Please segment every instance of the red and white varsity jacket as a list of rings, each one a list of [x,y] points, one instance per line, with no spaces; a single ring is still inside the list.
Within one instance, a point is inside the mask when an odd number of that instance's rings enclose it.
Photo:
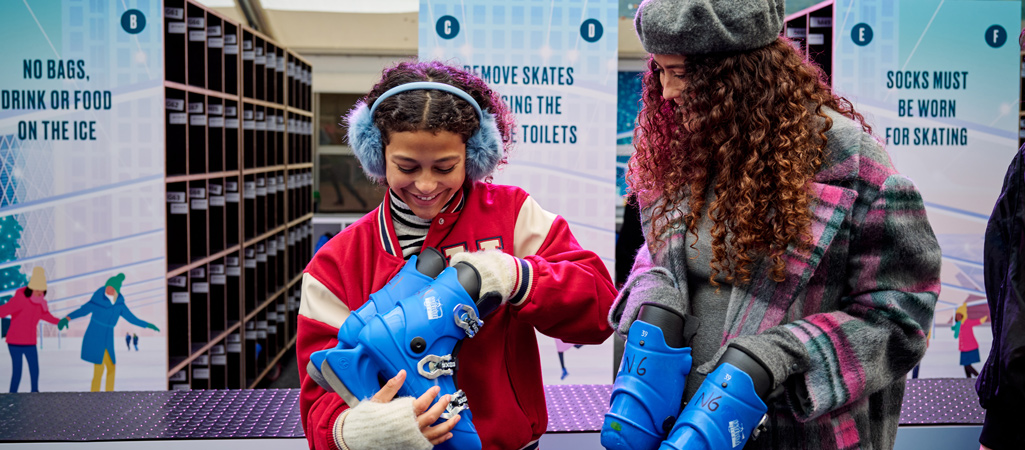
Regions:
[[[547,428],[547,415],[535,329],[547,335],[572,343],[599,344],[613,332],[606,320],[617,291],[604,264],[596,254],[581,248],[563,218],[543,210],[522,188],[476,182],[467,191],[463,207],[456,212],[458,201],[438,214],[431,223],[424,245],[440,249],[447,257],[462,251],[498,249],[521,259],[516,288],[510,301],[485,319],[485,324],[474,338],[464,339],[459,355],[458,385],[466,394],[484,449],[518,449],[540,437]],[[310,353],[336,346],[338,329],[351,311],[357,309],[399,271],[404,263],[394,229],[387,197],[382,205],[334,237],[318,251],[304,273],[298,327],[297,356],[302,388],[300,403],[304,429],[311,448],[336,450],[332,432],[336,418],[348,407],[338,395],[324,391],[305,373]]]

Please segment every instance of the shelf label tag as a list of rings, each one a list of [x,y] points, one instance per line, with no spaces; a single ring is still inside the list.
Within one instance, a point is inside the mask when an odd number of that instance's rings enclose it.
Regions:
[[[809,26],[813,28],[828,27],[832,26],[832,17],[814,17],[814,16],[810,18]]]
[[[188,304],[189,302],[190,296],[188,292],[174,292],[171,296],[171,300],[172,304]]]
[[[183,111],[185,106],[185,101],[181,99],[169,99],[171,98],[165,100],[165,107],[167,110],[178,111]]]
[[[168,279],[168,285],[175,287],[181,287],[183,288],[187,286],[187,278],[184,276],[176,276]]]
[[[184,19],[184,8],[164,7],[164,14],[165,18],[175,19],[180,20]]]

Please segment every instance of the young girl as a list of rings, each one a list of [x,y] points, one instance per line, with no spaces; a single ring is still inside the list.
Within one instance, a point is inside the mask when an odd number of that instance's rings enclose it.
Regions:
[[[823,82],[822,73],[780,36],[784,19],[783,0],[751,2],[647,0],[636,11],[635,28],[651,58],[643,82],[642,104],[628,178],[631,190],[639,196],[645,242],[609,319],[622,335],[628,335],[643,303],[654,302],[678,313],[696,315],[701,322],[690,345],[684,400],[693,399],[680,414],[679,398],[667,400],[680,416],[662,448],[700,448],[687,428],[733,441],[734,449],[754,431],[765,413],[767,430],[745,448],[806,449],[893,448],[907,374],[922,357],[939,290],[940,249],[926,216],[922,198],[911,181],[899,174],[861,116]],[[745,373],[749,404],[768,408],[746,424],[721,416],[737,409],[709,403],[715,389],[733,389],[742,384],[737,369]],[[603,430],[603,442],[622,441],[616,430]]]
[[[437,248],[454,264],[463,260],[482,273],[498,274],[498,283],[481,289],[499,293],[503,302],[472,339],[463,339],[456,378],[465,395],[484,449],[532,449],[548,425],[535,331],[575,343],[598,344],[612,333],[605,319],[616,291],[603,263],[594,253],[581,249],[563,218],[548,212],[520,188],[490,184],[489,177],[506,158],[514,123],[500,96],[473,74],[435,62],[408,62],[385,70],[381,80],[347,117],[350,143],[366,174],[389,188],[380,206],[333,238],[318,252],[304,273],[297,350],[302,385],[301,406],[304,428],[311,448],[328,449],[396,448],[425,449],[445,441],[458,416],[432,427],[448,398],[428,408],[438,390],[431,389],[420,398],[392,398],[406,375],[400,372],[370,401],[363,401],[349,412],[342,398],[321,388],[305,370],[311,353],[336,346],[338,330],[344,319],[401,270],[405,260],[427,247]],[[443,84],[408,86],[417,81]]]

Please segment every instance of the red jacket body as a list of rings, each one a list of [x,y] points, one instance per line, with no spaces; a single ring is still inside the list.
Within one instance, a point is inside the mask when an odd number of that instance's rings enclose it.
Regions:
[[[535,329],[549,336],[573,343],[599,344],[612,333],[606,319],[616,292],[606,267],[597,255],[580,247],[563,218],[545,211],[520,188],[477,183],[465,190],[465,198],[439,213],[432,221],[424,246],[438,248],[448,256],[458,252],[498,249],[522,259],[512,299],[486,318],[480,332],[473,338],[464,339],[459,355],[458,386],[466,393],[475,426],[486,449],[517,449],[539,438],[547,428],[547,415]],[[385,203],[337,235],[318,251],[304,273],[298,328],[297,355],[302,387],[300,403],[304,428],[311,448],[335,450],[332,432],[337,416],[348,407],[338,395],[324,391],[305,373],[311,352],[335,347],[338,328],[348,315],[391,279],[404,265],[386,197]]]

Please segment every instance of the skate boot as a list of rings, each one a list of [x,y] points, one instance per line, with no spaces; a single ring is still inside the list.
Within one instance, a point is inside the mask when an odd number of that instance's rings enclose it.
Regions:
[[[771,375],[762,364],[736,347],[730,347],[720,360],[718,367],[708,376],[680,415],[668,438],[662,444],[659,450],[737,450],[743,448],[749,438],[756,437],[765,425],[767,407],[765,401],[772,383]]]
[[[328,352],[338,349],[348,349],[356,346],[358,334],[369,319],[380,312],[386,312],[392,309],[398,301],[414,294],[433,280],[447,265],[447,260],[437,249],[427,247],[418,255],[412,256],[398,273],[383,287],[370,295],[369,300],[347,317],[340,328],[337,336],[338,342],[335,348],[312,353],[307,368],[308,375],[323,388],[330,392],[337,392],[338,383],[330,383],[321,372],[322,364]],[[362,399],[346,391],[340,395],[358,400]]]
[[[691,369],[691,350],[689,344],[697,328],[697,318],[692,316],[681,316],[676,312],[655,304],[641,305],[636,321],[631,325],[619,370],[610,400],[610,410],[605,416],[601,431],[601,445],[610,450],[655,450],[665,438],[680,412],[686,377]]]

